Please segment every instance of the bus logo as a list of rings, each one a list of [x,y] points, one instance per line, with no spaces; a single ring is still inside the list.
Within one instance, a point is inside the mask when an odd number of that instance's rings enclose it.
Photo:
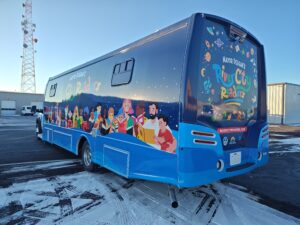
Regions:
[[[226,135],[224,138],[223,136],[223,145],[226,146],[227,146],[228,143],[228,139]]]

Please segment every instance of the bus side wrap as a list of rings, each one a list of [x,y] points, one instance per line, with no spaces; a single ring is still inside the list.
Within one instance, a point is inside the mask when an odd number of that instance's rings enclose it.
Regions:
[[[177,160],[179,116],[179,97],[187,43],[188,21],[187,19],[157,33],[105,56],[50,79],[47,85],[45,96],[43,140],[59,146],[75,154],[80,154],[79,143],[83,137],[90,145],[93,162],[126,177],[147,179],[177,185]],[[163,128],[159,126],[159,119],[165,124]]]

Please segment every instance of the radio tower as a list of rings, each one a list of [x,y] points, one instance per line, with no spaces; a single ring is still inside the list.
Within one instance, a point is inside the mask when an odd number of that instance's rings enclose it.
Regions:
[[[34,48],[34,44],[37,43],[37,39],[33,37],[33,32],[34,34],[36,26],[32,21],[32,1],[30,0],[25,0],[23,4],[22,5],[23,7],[22,22],[21,22],[23,34],[23,55],[21,56],[22,60],[22,64],[21,87],[21,92],[34,93],[36,93],[35,74],[34,54],[35,52]]]

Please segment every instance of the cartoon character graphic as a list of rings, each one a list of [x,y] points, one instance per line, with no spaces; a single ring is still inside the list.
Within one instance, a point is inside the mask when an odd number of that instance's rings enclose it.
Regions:
[[[99,125],[99,128],[101,135],[107,135],[109,132],[108,125],[105,117],[106,113],[106,109],[104,109],[103,117],[103,121],[102,122],[100,127]]]
[[[84,131],[89,132],[89,127],[90,129],[89,122],[89,108],[86,106],[85,108],[84,106],[82,118],[82,122],[81,127]]]
[[[126,120],[126,133],[132,135],[133,135],[133,129],[134,123],[132,117],[130,115],[134,113],[134,111],[132,107],[132,103],[131,100],[127,99],[125,99],[123,100],[122,109],[121,107],[122,112],[121,113],[123,112]]]
[[[133,116],[132,117],[134,124],[134,134],[138,139],[142,140],[142,138],[139,132],[139,127],[142,127],[145,123],[147,121],[147,117],[145,117],[145,107],[144,103],[138,103],[136,106],[136,116],[137,117]]]
[[[79,111],[77,104],[74,108],[73,114],[72,118],[73,128],[80,128],[80,124]]]
[[[79,115],[77,119],[77,128],[79,128],[83,129],[84,118],[83,113],[83,109],[81,106],[79,109]]]
[[[101,129],[103,121],[103,118],[101,114],[102,106],[102,104],[101,103],[97,103],[96,107],[96,111],[92,113],[94,114],[94,116],[92,119],[91,117],[89,118],[94,120],[94,121],[92,129],[92,135],[95,137]]]
[[[155,140],[155,136],[157,136],[159,132],[159,125],[157,116],[158,110],[158,105],[155,103],[150,103],[149,108],[149,119],[146,121],[145,122],[143,126],[139,126],[138,129],[138,136],[141,138],[139,139],[157,148],[159,148],[159,146],[155,146],[156,145]]]
[[[86,105],[83,110],[83,121],[88,121],[89,119],[89,109]]]
[[[157,136],[155,136],[155,143],[159,145],[160,145],[161,150],[172,153],[175,153],[176,149],[176,144],[177,144],[176,140],[173,136],[170,130],[167,128],[168,124],[168,120],[166,116],[162,115],[161,114],[158,118],[159,124],[159,132]]]
[[[95,120],[94,114],[94,110],[93,107],[90,113],[90,116],[88,120],[89,124],[89,131],[91,131],[94,126]]]
[[[62,108],[60,111],[61,111],[61,116],[60,114],[61,122],[61,127],[64,127],[64,129],[67,125],[66,117],[65,112]]]
[[[52,112],[51,109],[48,113],[48,118],[47,122],[50,123],[52,123]]]
[[[60,109],[59,108],[56,120],[56,125],[60,127],[62,123],[62,110]]]
[[[68,111],[67,126],[68,128],[72,128],[73,127],[73,123],[72,118],[73,114],[71,110],[69,111]]]
[[[68,125],[68,117],[69,107],[67,104],[64,109],[64,114],[63,112],[64,117],[63,121],[62,121],[64,125],[65,126],[61,125],[64,127],[66,127],[67,129]]]
[[[58,114],[59,106],[57,102],[53,110],[55,111],[51,114],[55,116],[53,117],[52,118],[52,123],[57,124]]]
[[[84,120],[83,117],[83,109],[81,106],[79,109],[79,113],[80,125],[81,125]]]
[[[157,116],[158,112],[158,105],[155,103],[150,103],[149,108],[149,119],[144,123],[143,128],[153,130],[155,135],[158,135],[159,131],[159,125]]]
[[[106,130],[108,130],[108,133],[111,133],[115,131],[116,129],[116,124],[114,116],[114,108],[112,107],[110,107],[108,111],[108,117],[106,119]]]
[[[165,116],[158,116],[158,105],[154,102],[149,104],[149,119],[145,115],[145,102],[138,102],[135,108],[136,115],[132,115],[134,112],[131,99],[123,99],[122,105],[115,117],[115,110],[113,107],[109,107],[106,114],[106,108],[103,109],[101,103],[97,103],[95,108],[91,108],[90,111],[88,106],[82,107],[78,105],[75,105],[73,111],[69,110],[69,104],[65,105],[65,107],[61,108],[57,105],[49,109],[48,120],[50,123],[54,123],[58,126],[62,126],[68,128],[77,128],[90,133],[95,137],[100,134],[105,135],[116,132],[127,134],[137,137],[140,140],[158,149],[165,151],[174,153],[176,150],[176,140],[173,136],[168,124],[168,118]]]
[[[100,125],[101,128],[100,122],[101,124],[103,121],[103,119],[101,113],[102,105],[101,103],[97,103],[96,107],[96,111],[94,113],[94,120],[95,118],[94,127],[92,127],[98,129]]]
[[[117,130],[119,133],[123,133],[126,134],[127,122],[126,118],[122,112],[119,112],[116,119],[117,119]]]

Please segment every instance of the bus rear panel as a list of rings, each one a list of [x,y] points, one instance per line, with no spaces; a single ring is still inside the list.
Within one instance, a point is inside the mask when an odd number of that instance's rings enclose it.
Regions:
[[[180,137],[185,136],[180,142],[179,161],[179,181],[186,186],[193,186],[207,183],[223,178],[246,173],[257,167],[265,164],[268,159],[268,129],[266,115],[266,79],[263,46],[247,31],[233,23],[215,16],[196,14],[193,27],[186,72],[185,89],[183,99],[182,121],[180,125]]]

